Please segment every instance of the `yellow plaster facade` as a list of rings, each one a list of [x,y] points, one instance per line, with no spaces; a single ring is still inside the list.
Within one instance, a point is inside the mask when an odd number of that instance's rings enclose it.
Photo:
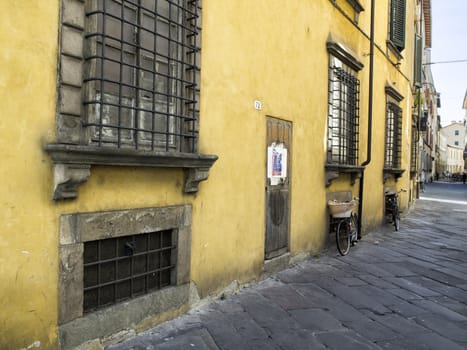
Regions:
[[[0,2],[0,111],[0,146],[3,162],[0,172],[0,310],[0,348],[21,349],[32,345],[42,349],[58,349],[59,220],[61,215],[68,214],[187,204],[192,205],[191,278],[202,298],[217,292],[236,279],[240,284],[260,278],[264,264],[266,213],[265,195],[266,177],[266,116],[292,122],[289,248],[291,256],[317,253],[328,243],[326,197],[327,193],[349,191],[357,197],[359,181],[350,186],[349,175],[343,174],[326,188],[325,175],[328,100],[328,54],[326,42],[330,36],[351,49],[365,66],[358,74],[360,81],[360,163],[367,157],[370,0],[360,0],[365,10],[358,15],[358,25],[352,22],[352,8],[347,1],[338,1],[342,9],[329,0],[299,1],[257,0],[203,1],[200,127],[199,152],[220,156],[196,195],[183,194],[183,171],[174,169],[93,166],[89,180],[80,187],[78,199],[54,202],[51,198],[53,184],[52,161],[42,148],[55,139],[56,94],[59,18],[60,1],[23,0]],[[366,231],[383,223],[384,187],[411,188],[410,165],[413,47],[415,1],[407,1],[406,47],[399,63],[387,47],[388,1],[379,1],[376,10],[372,161],[365,170],[363,225]],[[386,102],[385,87],[389,82],[402,94],[403,124],[402,168],[407,169],[397,182],[391,179],[383,183]],[[409,194],[402,194],[403,208],[407,210]],[[254,101],[261,101],[262,109],[254,109]]]

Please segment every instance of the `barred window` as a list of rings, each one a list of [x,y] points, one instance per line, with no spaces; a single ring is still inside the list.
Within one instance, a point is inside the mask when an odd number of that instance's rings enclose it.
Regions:
[[[173,252],[174,248],[172,236],[175,233],[171,230],[85,242],[83,259],[84,265],[84,290],[83,311],[86,313],[169,286],[174,283],[173,273],[175,266]]]
[[[336,58],[332,56],[330,60],[329,79],[328,137],[327,158],[327,162],[342,165],[358,165],[359,118],[359,80],[356,76],[356,72]]]
[[[416,173],[417,169],[418,148],[418,131],[416,125],[412,125],[411,154],[411,158],[410,169],[411,173]]]
[[[385,163],[384,167],[389,169],[393,169],[400,168],[401,164],[401,151],[402,117],[402,109],[396,104],[392,102],[387,102],[386,115],[385,159]]]
[[[134,149],[194,152],[196,112],[197,68],[196,58],[198,29],[196,22],[197,1],[177,0],[100,0],[89,3],[86,13],[87,27],[85,35],[86,45],[84,87],[85,85],[84,104],[87,117],[85,124],[90,140],[94,145],[120,148],[125,147]]]

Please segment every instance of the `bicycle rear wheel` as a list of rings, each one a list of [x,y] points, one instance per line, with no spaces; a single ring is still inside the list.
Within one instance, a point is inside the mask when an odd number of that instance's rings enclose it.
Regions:
[[[395,230],[395,231],[399,231],[400,225],[400,216],[399,209],[397,205],[395,205],[393,209],[393,212],[392,217]]]
[[[336,242],[337,248],[339,252],[342,256],[345,256],[349,252],[351,240],[351,234],[350,225],[348,220],[344,220],[340,221],[337,227],[336,234]]]

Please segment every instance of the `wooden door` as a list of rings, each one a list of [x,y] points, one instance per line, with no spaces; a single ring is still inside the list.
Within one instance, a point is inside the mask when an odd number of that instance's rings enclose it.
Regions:
[[[291,156],[291,146],[292,126],[291,122],[269,117],[267,118],[266,181],[266,222],[265,245],[265,259],[270,259],[286,253],[289,249],[290,192]]]

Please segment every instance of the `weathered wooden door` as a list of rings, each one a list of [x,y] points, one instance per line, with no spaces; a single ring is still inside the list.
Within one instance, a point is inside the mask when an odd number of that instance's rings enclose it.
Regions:
[[[267,145],[266,156],[267,160],[266,183],[266,222],[265,245],[265,259],[270,259],[283,254],[289,250],[289,237],[290,197],[291,149],[292,123],[275,118],[267,117]]]

